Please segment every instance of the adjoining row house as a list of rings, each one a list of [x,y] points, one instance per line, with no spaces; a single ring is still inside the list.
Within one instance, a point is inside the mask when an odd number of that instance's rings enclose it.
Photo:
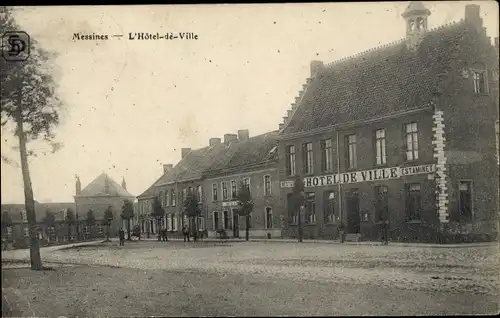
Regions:
[[[493,46],[483,27],[479,5],[466,5],[465,20],[428,30],[428,18],[431,12],[418,2],[411,2],[403,15],[402,26],[406,26],[406,38],[326,65],[319,61],[311,61],[311,76],[280,127],[279,154],[280,204],[287,207],[284,231],[286,236],[297,237],[299,212],[289,209],[294,177],[300,176],[305,182],[305,210],[302,216],[304,236],[308,238],[338,238],[338,226],[343,223],[348,234],[357,239],[377,239],[383,222],[388,220],[392,240],[434,241],[438,233],[497,236],[498,231],[499,211],[498,120],[498,69],[499,43],[496,37]]]
[[[40,238],[45,242],[92,238],[105,237],[106,233],[106,227],[103,223],[104,211],[111,205],[114,218],[109,232],[112,237],[116,236],[119,227],[123,226],[120,215],[124,200],[134,201],[135,199],[126,189],[126,184],[124,179],[121,186],[107,175],[103,173],[90,183],[82,191],[80,179],[76,177],[74,202],[56,203],[40,203],[35,201],[35,210],[36,220],[39,224]],[[29,233],[26,212],[24,204],[2,204],[2,237],[10,242],[15,242],[20,246],[27,246]],[[91,209],[95,219],[94,225],[87,221],[87,215]],[[54,215],[54,222],[47,222],[46,216],[48,211]],[[68,222],[66,217],[69,212],[73,213],[74,217],[73,222]]]
[[[279,184],[277,177],[277,131],[253,137],[249,136],[248,130],[239,130],[237,134],[225,134],[223,143],[220,138],[211,138],[207,147],[196,149],[183,148],[181,161],[176,165],[164,165],[164,174],[143,193],[138,198],[139,217],[144,225],[141,230],[148,233],[157,233],[156,223],[151,217],[154,199],[159,199],[166,213],[160,223],[160,227],[166,228],[170,236],[180,235],[182,227],[188,224],[189,220],[184,212],[183,202],[189,190],[195,192],[199,200],[202,214],[198,219],[197,228],[212,237],[216,235],[216,230],[224,228],[230,237],[238,237],[246,226],[235,213],[236,202],[235,198],[241,180],[250,184],[252,196],[255,206],[251,218],[251,236],[281,235],[279,229],[279,217],[281,213],[277,204]]]

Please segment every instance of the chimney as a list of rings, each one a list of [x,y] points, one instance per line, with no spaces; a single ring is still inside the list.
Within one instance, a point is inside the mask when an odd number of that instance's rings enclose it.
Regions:
[[[181,151],[181,158],[184,158],[191,150],[191,148],[182,148]]]
[[[221,144],[221,138],[210,138],[209,141],[209,146],[211,147],[215,145]]]
[[[236,134],[225,134],[224,137],[224,142],[226,145],[230,143],[231,142],[237,141],[238,138]]]
[[[243,129],[245,130],[238,130],[238,139],[241,141],[245,141],[249,139],[249,130],[247,129]]]
[[[314,77],[317,72],[324,67],[324,65],[322,61],[321,61],[314,60],[310,62],[310,65],[311,77]]]
[[[165,174],[173,168],[173,164],[163,164],[163,173]]]
[[[127,188],[126,182],[123,176],[122,181],[122,188],[126,190]]]
[[[475,4],[469,4],[465,6],[465,21],[472,24],[478,28],[482,27],[482,19],[480,16],[480,6]]]

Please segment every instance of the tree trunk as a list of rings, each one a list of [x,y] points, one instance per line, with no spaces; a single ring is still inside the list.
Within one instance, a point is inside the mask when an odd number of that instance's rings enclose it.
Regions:
[[[161,241],[161,234],[160,223],[160,219],[158,218],[156,219],[157,227],[158,237],[158,241]]]
[[[27,149],[26,148],[26,137],[23,128],[23,123],[21,113],[19,113],[17,120],[19,142],[20,148],[20,156],[24,187],[25,205],[29,229],[30,247],[30,254],[31,270],[41,270],[42,266],[39,241],[37,230],[34,199],[31,180],[29,170]],[[22,103],[20,99],[18,103]]]
[[[131,222],[130,218],[128,219],[127,220],[127,226],[128,236],[128,240],[131,241],[131,231],[130,226],[131,228],[131,223],[129,222]]]
[[[110,226],[108,223],[106,226],[106,241],[108,241],[109,243],[110,239]]]
[[[250,216],[248,213],[246,216],[246,223],[245,236],[245,240],[248,241],[249,241],[249,237],[250,221]]]
[[[72,225],[68,224],[68,241],[72,240],[71,239],[71,226]]]

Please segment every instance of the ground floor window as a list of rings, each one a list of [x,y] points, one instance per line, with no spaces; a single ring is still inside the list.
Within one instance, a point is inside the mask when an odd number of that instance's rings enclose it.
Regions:
[[[171,231],[172,229],[172,216],[173,215],[169,214],[167,216],[167,231]]]
[[[473,215],[472,208],[472,181],[459,181],[459,194],[458,198],[459,200],[458,204],[459,212],[459,220],[467,222],[472,220]]]
[[[265,211],[266,217],[266,228],[268,229],[272,229],[273,227],[273,217],[272,208],[268,207],[267,206]]]
[[[197,226],[198,230],[204,230],[205,228],[205,222],[204,222],[205,220],[203,216],[199,216],[198,218],[197,216]]]
[[[103,229],[103,225],[99,224],[98,227],[98,232],[99,234],[103,234],[104,230]]]
[[[183,214],[182,223],[183,228],[184,226],[189,224],[188,218],[187,214]]]
[[[375,221],[387,220],[388,218],[388,187],[384,185],[380,185],[382,186],[376,186],[375,189]]]
[[[7,236],[10,237],[12,236],[12,228],[13,227],[9,226],[5,229],[7,229]]]
[[[324,223],[326,224],[330,224],[335,223],[336,219],[335,212],[335,193],[332,191],[326,191],[324,194]]]
[[[173,219],[172,223],[173,231],[178,231],[178,219],[177,214],[173,214]]]
[[[288,194],[287,197],[287,205],[289,220],[290,224],[295,225],[298,223],[298,206],[295,201],[293,194]]]
[[[305,215],[305,220],[306,224],[314,224],[316,223],[315,194],[314,192],[308,192],[310,193],[306,193]]]
[[[29,237],[29,229],[30,228],[26,227],[24,229],[24,235],[25,237]]]
[[[223,211],[223,228],[227,230],[230,229],[230,223],[229,212],[227,211]]]
[[[220,221],[219,218],[219,212],[215,211],[213,213],[213,230],[218,230],[219,228]]]
[[[406,184],[406,212],[408,221],[421,221],[421,199],[420,184],[414,183],[416,184]]]
[[[90,226],[86,225],[84,225],[84,234],[89,234],[90,230]]]

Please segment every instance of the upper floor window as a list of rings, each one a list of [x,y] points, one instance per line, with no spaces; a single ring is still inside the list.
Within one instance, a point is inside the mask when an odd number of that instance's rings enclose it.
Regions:
[[[165,202],[164,195],[163,191],[160,191],[158,196],[159,196],[162,208],[163,207],[165,207]]]
[[[202,187],[203,186],[199,185],[197,187],[197,196],[198,202],[201,202],[202,200]]]
[[[174,206],[172,207],[176,206],[176,194],[175,189],[172,189],[171,192],[171,206]]]
[[[386,142],[385,129],[380,129],[375,131],[375,139],[376,139],[375,143],[376,151],[376,163],[377,165],[381,165],[386,164]]]
[[[264,176],[264,194],[266,195],[270,195],[271,193],[271,177],[269,175],[265,175],[267,176]]]
[[[186,199],[187,195],[187,190],[189,189],[185,188],[182,190],[182,200],[181,202]]]
[[[310,142],[303,144],[303,170],[305,174],[312,174],[313,172],[313,144]]]
[[[356,140],[356,136],[357,135],[354,134],[346,136],[346,142],[345,140],[346,146],[346,163],[349,169],[350,168],[356,168],[357,166],[357,159]]]
[[[232,198],[236,198],[237,196],[237,185],[235,180],[231,180],[231,196]]]
[[[486,79],[486,72],[483,70],[473,70],[473,74],[474,92],[477,94],[483,94],[487,92]]]
[[[167,188],[164,193],[164,196],[165,206],[167,206],[168,208],[170,200],[169,199],[169,192]]]
[[[217,201],[218,199],[218,190],[217,183],[213,183],[212,186],[212,199],[213,201]]]
[[[322,140],[321,143],[321,151],[322,159],[321,157],[322,171],[324,172],[328,172],[333,170],[332,159],[332,142],[331,138],[326,140]]]
[[[227,182],[222,182],[222,192],[223,200],[229,199],[228,198],[228,193]]]
[[[295,146],[291,145],[286,147],[286,174],[289,176],[295,176],[296,172],[296,157]]]
[[[405,133],[406,159],[407,161],[416,160],[418,159],[418,130],[417,123],[410,123],[405,125]]]
[[[249,192],[251,190],[250,185],[250,178],[244,178],[243,180],[243,184],[248,187]]]

